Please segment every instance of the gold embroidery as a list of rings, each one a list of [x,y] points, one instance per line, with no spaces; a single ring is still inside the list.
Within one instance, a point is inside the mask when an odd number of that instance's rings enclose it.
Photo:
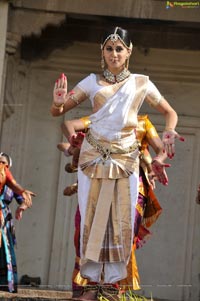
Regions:
[[[137,147],[134,152],[129,153],[123,153],[124,147],[123,139],[116,141],[112,141],[112,142],[101,139],[98,140],[105,149],[111,149],[115,151],[115,153],[109,154],[110,160],[107,161],[100,159],[102,156],[97,149],[87,142],[87,139],[85,139],[82,145],[82,148],[79,159],[79,164],[82,170],[88,177],[93,178],[104,178],[115,179],[125,177],[129,177],[134,171],[138,172],[138,163],[139,165],[138,157],[139,151]],[[108,162],[108,164],[105,163]]]
[[[129,258],[132,244],[132,227],[130,186],[130,182],[128,178],[123,178],[115,180],[104,179],[92,179],[90,189],[87,206],[83,237],[83,254],[85,254],[85,261],[83,258],[82,263],[83,263],[89,259],[96,261],[107,261],[116,262],[123,261],[127,262]],[[112,245],[112,248],[108,247]]]
[[[145,95],[147,86],[148,78],[149,77],[143,76],[137,76],[139,77],[135,77],[135,82],[136,88],[135,86],[136,92],[134,97],[134,101],[133,101],[129,111],[128,116],[125,127],[126,128],[135,124],[137,124],[137,114]]]
[[[69,97],[77,104],[81,103],[82,102],[88,98],[88,96],[80,87],[76,86],[73,90],[74,93]]]
[[[156,107],[164,98],[163,96],[159,97],[154,95],[155,94],[150,93],[152,94],[150,94],[146,96],[146,100],[149,105],[153,107]]]

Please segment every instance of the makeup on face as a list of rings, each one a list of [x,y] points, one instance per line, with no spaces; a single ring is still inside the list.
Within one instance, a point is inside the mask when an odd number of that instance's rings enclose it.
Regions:
[[[1,156],[0,157],[0,164],[7,165],[8,165],[8,163],[5,157]]]
[[[118,40],[114,42],[110,40],[108,40],[105,45],[103,49],[103,56],[107,65],[107,68],[112,72],[117,73],[121,72],[124,68],[125,64],[126,61],[129,56],[129,51],[123,44],[120,40]]]
[[[118,46],[111,46],[109,45],[104,48],[109,52],[117,51],[115,52],[120,53],[126,48],[124,48],[121,46],[116,45]]]

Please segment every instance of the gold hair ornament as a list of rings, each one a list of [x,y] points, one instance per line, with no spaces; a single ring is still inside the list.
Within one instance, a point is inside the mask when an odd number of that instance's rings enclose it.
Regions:
[[[104,41],[102,45],[101,43],[101,49],[102,51],[107,41],[110,39],[113,43],[117,41],[118,40],[120,40],[125,47],[131,50],[132,50],[133,46],[131,42],[130,41],[130,45],[128,46],[119,35],[120,34],[117,34],[118,27],[116,27],[114,33],[109,35]]]

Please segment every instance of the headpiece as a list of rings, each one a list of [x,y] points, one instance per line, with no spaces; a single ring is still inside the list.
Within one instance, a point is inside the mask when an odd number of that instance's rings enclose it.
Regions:
[[[114,33],[109,34],[104,40],[101,45],[101,50],[103,49],[107,41],[110,39],[113,43],[117,41],[118,40],[120,40],[125,47],[131,50],[132,50],[133,45],[132,45],[131,40],[129,45],[128,46],[124,40],[117,32],[119,29],[119,27],[115,27]]]

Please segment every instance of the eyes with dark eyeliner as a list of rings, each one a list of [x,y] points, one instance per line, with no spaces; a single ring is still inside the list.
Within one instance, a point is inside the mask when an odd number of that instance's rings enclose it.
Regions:
[[[114,50],[118,53],[122,52],[124,49],[123,47],[119,46],[117,46],[114,48],[110,46],[107,46],[106,49],[109,53],[110,52],[114,51]]]

